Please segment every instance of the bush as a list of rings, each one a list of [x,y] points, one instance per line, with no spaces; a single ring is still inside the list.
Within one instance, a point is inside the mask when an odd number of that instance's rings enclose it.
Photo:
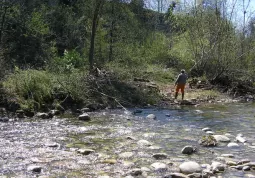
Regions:
[[[44,103],[48,103],[53,100],[52,99],[52,91],[53,87],[52,78],[53,76],[49,73],[45,71],[31,70],[27,70],[23,71],[23,70],[16,69],[16,72],[8,76],[3,83],[4,88],[6,91],[9,97],[14,98],[18,101],[22,108],[40,108],[40,106]]]

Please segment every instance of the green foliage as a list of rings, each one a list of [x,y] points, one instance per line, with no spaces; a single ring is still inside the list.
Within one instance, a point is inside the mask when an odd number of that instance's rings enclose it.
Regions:
[[[57,57],[53,58],[53,59],[49,66],[48,66],[50,70],[56,72],[61,73],[70,74],[76,69],[80,69],[84,67],[85,61],[81,56],[76,50],[73,50],[69,51],[65,50],[64,54],[65,55],[61,57]]]
[[[22,107],[27,108],[36,108],[41,106],[42,104],[50,102],[52,98],[52,94],[53,84],[51,80],[52,76],[48,73],[44,71],[30,70],[23,71],[18,69],[17,69],[15,73],[10,75],[3,83],[3,85],[6,91],[10,96],[11,97],[15,97],[22,106]]]

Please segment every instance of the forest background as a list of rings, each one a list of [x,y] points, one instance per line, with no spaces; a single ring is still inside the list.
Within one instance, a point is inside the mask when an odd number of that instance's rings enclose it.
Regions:
[[[158,84],[165,84],[173,82],[179,69],[186,69],[189,76],[206,80],[215,85],[226,86],[226,91],[234,92],[233,88],[241,81],[252,87],[255,83],[255,19],[250,8],[251,4],[250,0],[233,0],[231,4],[224,0],[213,0],[195,1],[191,4],[186,1],[140,0],[35,0],[31,1],[25,0],[1,0],[0,5],[0,47],[1,105],[6,106],[12,105],[10,109],[40,110],[44,108],[64,108],[71,104],[76,108],[86,104],[97,103],[108,105],[114,101],[121,105],[144,104],[154,104],[159,98],[156,93],[136,85],[132,82],[137,78],[154,81]],[[240,17],[237,22],[234,20],[236,16]]]

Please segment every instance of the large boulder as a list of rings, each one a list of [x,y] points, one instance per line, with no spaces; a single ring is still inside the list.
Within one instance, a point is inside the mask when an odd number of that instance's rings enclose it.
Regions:
[[[198,172],[199,173],[202,171],[201,166],[197,163],[193,161],[190,161],[182,163],[179,167],[180,168],[180,172],[186,174],[190,174]]]

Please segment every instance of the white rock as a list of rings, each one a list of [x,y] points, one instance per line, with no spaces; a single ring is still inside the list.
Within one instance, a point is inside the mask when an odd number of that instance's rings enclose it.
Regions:
[[[220,156],[224,157],[233,158],[235,156],[232,154],[223,154]]]
[[[124,152],[120,154],[119,157],[122,158],[129,158],[135,155],[134,154],[133,152]]]
[[[139,140],[137,143],[138,145],[143,146],[151,146],[153,144],[149,142],[150,141],[144,140]]]
[[[225,170],[225,165],[219,162],[213,162],[211,166],[212,166],[212,170],[215,172],[220,172]]]
[[[218,142],[230,142],[230,139],[227,137],[223,135],[213,135],[213,136],[216,140]]]
[[[179,166],[181,174],[182,173],[187,174],[191,174],[197,172],[201,172],[201,170],[202,170],[200,165],[198,163],[191,161],[187,162],[182,163],[180,166]]]
[[[90,116],[86,113],[84,113],[79,116],[79,120],[86,121],[90,121],[91,120]]]
[[[243,134],[238,134],[236,138],[237,141],[243,143],[245,143],[247,140],[241,135]]]
[[[212,131],[206,131],[206,134],[213,135],[215,133]]]
[[[167,165],[163,163],[158,162],[154,162],[156,163],[151,164],[151,168],[152,166],[153,170],[158,171],[162,171],[167,170]]]
[[[27,171],[39,173],[41,172],[42,168],[41,166],[31,165],[32,166],[28,166]]]
[[[150,119],[155,120],[156,118],[157,117],[153,114],[150,114],[146,116],[146,119]]]
[[[211,131],[213,130],[207,127],[205,128],[203,128],[202,131],[207,132],[207,131]]]
[[[196,149],[192,146],[185,146],[182,150],[181,152],[184,154],[190,154],[194,153]]]
[[[77,152],[83,155],[88,155],[96,151],[92,150],[93,149],[80,149],[78,150],[77,151]]]
[[[227,147],[232,148],[239,148],[239,145],[236,143],[231,142],[231,143],[228,144]]]
[[[149,168],[145,167],[141,167],[141,170],[146,172],[150,172],[151,170]]]

